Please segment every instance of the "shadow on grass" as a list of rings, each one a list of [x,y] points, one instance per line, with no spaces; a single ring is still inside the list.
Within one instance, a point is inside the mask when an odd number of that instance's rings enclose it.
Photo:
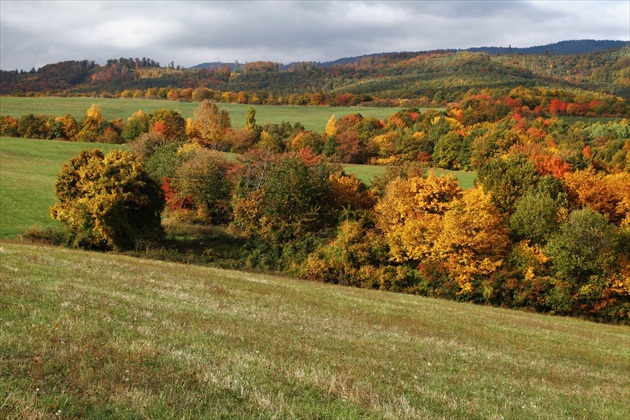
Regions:
[[[187,223],[165,223],[164,227],[166,234],[164,241],[158,245],[151,245],[141,249],[125,252],[125,254],[142,258],[155,259],[188,264],[205,265],[220,268],[227,268],[234,269],[243,268],[243,262],[244,248],[247,242],[242,233],[230,226],[215,226]]]
[[[246,238],[239,230],[229,226],[213,226],[189,223],[168,223],[164,225],[166,236],[160,244],[146,244],[129,251],[121,252],[121,254],[140,258],[166,261],[189,264],[210,266],[218,268],[244,269]],[[66,231],[49,228],[32,228],[20,236],[21,240],[35,244],[70,247],[70,242]]]

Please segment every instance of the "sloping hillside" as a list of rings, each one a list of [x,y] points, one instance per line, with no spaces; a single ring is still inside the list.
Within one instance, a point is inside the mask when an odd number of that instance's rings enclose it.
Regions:
[[[471,89],[511,89],[519,86],[603,92],[624,97],[630,96],[630,48],[622,42],[594,41],[572,41],[539,47],[543,49],[509,50],[480,48],[467,51],[443,51],[386,53],[347,58],[327,63],[294,63],[287,65],[263,61],[241,65],[216,63],[185,69],[171,67],[163,68],[151,60],[145,62],[130,59],[110,60],[104,67],[85,60],[51,64],[30,72],[0,71],[0,94],[25,94],[29,92],[102,94],[104,90],[113,96],[125,90],[138,90],[157,89],[150,96],[167,98],[168,88],[208,88],[223,92],[244,92],[264,97],[269,94],[276,96],[311,93],[350,93],[361,96],[363,101],[374,99],[416,99],[421,97],[439,102],[459,100]]]
[[[629,417],[630,330],[626,328],[388,293],[311,283],[290,279],[135,259],[127,257],[1,242],[0,249],[0,418],[104,418],[181,418],[557,418],[621,419]]]

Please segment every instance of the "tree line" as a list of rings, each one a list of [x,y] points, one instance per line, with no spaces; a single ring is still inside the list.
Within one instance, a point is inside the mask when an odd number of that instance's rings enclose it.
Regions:
[[[185,120],[175,111],[137,112],[121,125],[119,136],[130,143],[131,152],[104,154],[88,150],[65,165],[55,184],[59,201],[50,214],[67,227],[69,244],[97,249],[134,250],[156,247],[168,254],[163,225],[215,226],[239,248],[201,247],[192,260],[228,261],[235,267],[288,273],[317,281],[401,292],[617,322],[629,322],[630,298],[630,129],[627,120],[606,122],[580,122],[570,125],[560,118],[541,116],[535,101],[524,94],[515,99],[475,94],[441,112],[405,109],[382,121],[356,114],[330,119],[323,134],[305,130],[299,123],[257,124],[254,108],[250,108],[244,129],[233,130],[228,113],[211,101],[203,101],[190,119]],[[76,128],[82,137],[99,141],[116,124],[104,121],[94,105]],[[370,162],[388,166],[386,172],[368,186],[342,170],[341,162]],[[463,190],[454,179],[433,176],[430,166],[477,171],[476,187]]]

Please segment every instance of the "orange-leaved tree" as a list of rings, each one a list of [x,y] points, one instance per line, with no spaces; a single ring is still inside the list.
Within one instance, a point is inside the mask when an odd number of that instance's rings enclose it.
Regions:
[[[447,268],[460,287],[460,293],[472,291],[472,282],[476,277],[488,275],[496,271],[501,265],[509,246],[508,232],[501,214],[492,203],[490,197],[479,188],[462,191],[455,180],[448,178],[437,178],[432,173],[426,178],[397,179],[390,183],[382,200],[376,205],[377,225],[383,232],[385,240],[390,249],[391,259],[396,262],[429,263],[440,264]]]
[[[630,225],[630,173],[624,172],[613,174],[608,174],[598,173],[592,170],[585,170],[565,174],[563,181],[570,200],[572,204],[579,208],[588,207],[596,211],[609,217],[609,221],[617,225]]]

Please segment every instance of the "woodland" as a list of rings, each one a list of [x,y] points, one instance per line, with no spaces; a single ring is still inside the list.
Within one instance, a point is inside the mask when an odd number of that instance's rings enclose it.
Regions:
[[[0,116],[0,136],[99,143],[127,143],[128,150],[105,152],[89,148],[62,166],[54,187],[58,200],[50,215],[64,226],[66,232],[30,231],[24,237],[94,250],[124,252],[139,256],[290,275],[321,282],[398,292],[618,323],[630,322],[630,103],[630,49],[626,47],[603,52],[579,54],[491,54],[484,52],[399,53],[365,57],[353,63],[328,67],[302,62],[284,71],[275,63],[248,63],[233,72],[228,66],[189,70],[144,59],[117,59],[100,67],[89,61],[60,63],[26,73],[2,72],[2,94],[137,97],[200,102],[191,119],[168,107],[148,114],[140,110],[127,119],[106,120],[95,104],[80,121],[69,115]],[[298,122],[256,123],[256,104],[330,105],[332,115],[323,133],[307,130]],[[335,106],[359,105],[404,107],[382,120],[355,114],[335,118]],[[368,185],[342,170],[345,163],[384,165],[388,170]],[[234,129],[228,112],[220,108],[220,101],[252,104],[243,129]],[[434,176],[433,168],[475,172],[475,187],[463,190],[454,178]],[[421,110],[427,105],[443,108]]]

